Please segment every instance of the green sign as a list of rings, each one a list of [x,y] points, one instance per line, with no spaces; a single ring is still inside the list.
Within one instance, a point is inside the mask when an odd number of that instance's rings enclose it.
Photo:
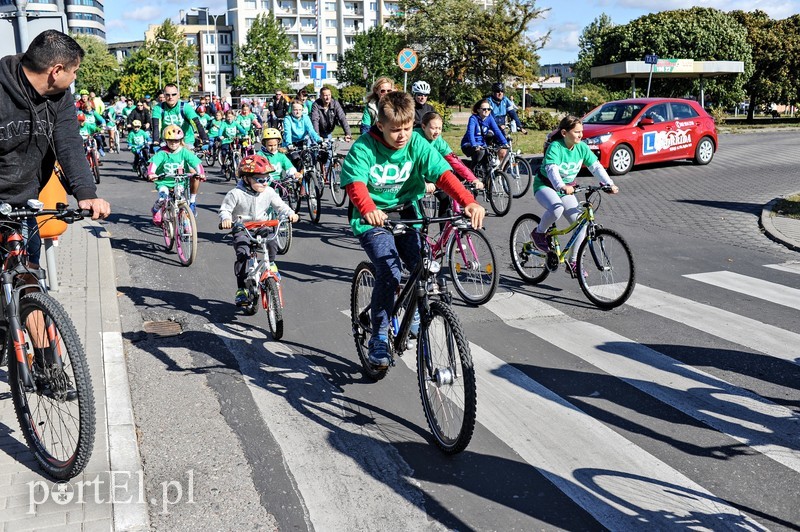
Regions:
[[[658,59],[657,63],[653,66],[653,73],[692,73],[694,68],[693,66],[694,60],[692,59]]]

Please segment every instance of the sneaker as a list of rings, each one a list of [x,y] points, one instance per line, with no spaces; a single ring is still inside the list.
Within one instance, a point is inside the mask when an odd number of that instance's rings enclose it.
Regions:
[[[160,209],[156,209],[154,210],[153,211],[153,221],[154,225],[159,226],[161,226],[162,222],[162,212]]]
[[[247,290],[243,288],[237,290],[235,297],[235,302],[236,306],[247,306],[249,298]]]
[[[568,274],[570,274],[572,278],[577,278],[577,264],[575,260],[569,261],[565,263],[565,268]],[[581,272],[584,279],[588,278],[588,274],[586,270],[582,268]]]
[[[532,239],[534,246],[538,249],[544,252],[549,252],[550,250],[549,240],[546,234],[538,232],[535,228],[530,235]]]
[[[387,340],[377,337],[372,337],[369,342],[368,362],[376,369],[383,369],[388,368],[391,362],[389,354],[388,344]]]
[[[189,207],[193,215],[196,215],[196,202],[191,202],[189,205]]]
[[[278,273],[278,268],[277,264],[273,263],[270,266],[270,270],[275,273]]]

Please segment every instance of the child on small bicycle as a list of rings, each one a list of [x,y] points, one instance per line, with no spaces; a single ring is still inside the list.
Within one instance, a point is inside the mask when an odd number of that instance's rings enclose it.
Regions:
[[[531,233],[533,244],[540,250],[546,252],[550,250],[549,241],[546,232],[563,214],[571,224],[581,215],[581,205],[574,195],[575,179],[584,164],[602,185],[611,186],[611,193],[615,193],[619,190],[600,163],[595,154],[581,141],[583,134],[583,125],[580,119],[574,116],[566,116],[561,121],[556,132],[551,138],[551,143],[547,149],[539,171],[536,175],[533,184],[534,195],[536,199],[545,210],[540,223]],[[576,269],[574,254],[585,236],[585,227],[573,245],[566,267],[573,275]]]
[[[262,147],[258,153],[267,159],[274,169],[270,177],[270,184],[283,178],[284,176],[292,178],[299,179],[302,174],[296,170],[294,166],[287,156],[279,150],[279,145],[282,139],[281,133],[276,128],[268,128],[264,130],[262,140]]]
[[[184,132],[178,125],[170,124],[165,127],[162,132],[162,138],[166,141],[166,146],[153,155],[148,162],[148,181],[155,181],[158,197],[152,207],[153,223],[160,227],[162,220],[161,208],[169,195],[169,191],[175,187],[175,176],[180,174],[191,173],[193,182],[204,180],[204,171],[200,159],[190,150],[183,145]],[[192,193],[190,199],[190,207],[193,212],[197,194]]]
[[[131,123],[133,128],[129,133],[127,137],[127,143],[129,148],[134,155],[133,166],[134,172],[137,169],[142,155],[142,150],[148,146],[151,141],[150,133],[142,129],[142,124],[140,120],[135,120]]]
[[[235,217],[246,216],[252,221],[268,220],[271,210],[280,215],[287,215],[290,222],[297,222],[299,218],[291,208],[280,197],[274,189],[269,186],[270,176],[275,170],[266,157],[256,154],[244,158],[239,165],[238,172],[240,179],[235,187],[226,194],[219,210],[220,228],[231,229]],[[237,289],[234,302],[238,306],[247,305],[248,295],[245,286],[245,280],[247,275],[246,264],[250,254],[250,239],[243,230],[234,235],[233,245],[236,255],[234,270],[237,282]],[[273,267],[273,271],[277,272],[277,267],[274,262],[278,247],[277,241],[273,239],[267,243],[269,259]]]
[[[223,164],[228,161],[230,155],[231,145],[235,138],[245,136],[247,133],[235,119],[235,112],[229,109],[225,114],[225,121],[222,122],[217,137],[221,143],[221,151]]]
[[[291,106],[291,113],[284,118],[283,142],[283,146],[287,147],[298,144],[303,144],[307,139],[311,139],[314,143],[319,143],[323,140],[318,133],[314,130],[312,123],[308,115],[303,115],[304,106],[301,101],[295,100]],[[288,155],[297,170],[301,171],[303,167],[302,159],[297,155]]]
[[[389,317],[394,303],[394,295],[400,283],[403,262],[412,271],[420,259],[421,243],[418,232],[409,232],[396,237],[382,225],[388,217],[384,210],[411,203],[411,211],[405,217],[419,218],[417,203],[425,194],[426,182],[432,182],[461,204],[475,228],[481,228],[485,210],[462,185],[442,156],[422,136],[412,134],[415,111],[414,100],[407,93],[393,92],[385,95],[378,102],[378,122],[354,143],[344,161],[341,176],[341,181],[354,207],[349,210],[350,224],[362,247],[376,268],[376,278],[371,303],[372,336],[369,343],[369,362],[377,368],[386,368],[390,363],[388,348]]]

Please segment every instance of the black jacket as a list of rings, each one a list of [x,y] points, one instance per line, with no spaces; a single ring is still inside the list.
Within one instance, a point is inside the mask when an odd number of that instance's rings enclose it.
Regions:
[[[67,181],[64,185],[68,192],[79,200],[96,198],[96,188],[85,156],[71,91],[46,98],[38,94],[28,81],[20,65],[22,54],[0,58],[0,200],[18,206],[23,205],[30,199],[37,199],[40,191],[50,178],[57,157]]]
[[[414,127],[421,127],[421,121],[425,114],[429,112],[436,112],[432,105],[426,103],[422,105],[415,101],[415,114]]]
[[[322,137],[326,137],[332,133],[338,121],[347,136],[351,135],[350,127],[347,122],[346,114],[341,106],[337,101],[332,99],[327,110],[324,109],[322,99],[317,99],[312,105],[311,114],[311,122],[316,132]]]
[[[144,107],[141,111],[137,108],[136,108],[130,112],[127,118],[127,125],[132,127],[133,120],[140,120],[143,128],[147,125],[149,130],[151,123],[151,112]]]
[[[288,104],[285,98],[282,97],[277,99],[273,97],[269,103],[269,107],[270,111],[274,114],[277,119],[282,119],[286,116],[288,109]]]

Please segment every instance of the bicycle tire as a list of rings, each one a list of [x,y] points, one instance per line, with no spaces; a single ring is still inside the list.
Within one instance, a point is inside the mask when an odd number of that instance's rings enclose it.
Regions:
[[[281,304],[279,290],[276,281],[272,278],[266,279],[266,287],[262,287],[262,290],[266,290],[267,302],[266,306],[268,326],[274,340],[280,340],[284,332],[284,321]]]
[[[325,185],[324,174],[315,166],[313,171],[312,180],[314,188],[315,193],[318,200],[318,204],[322,205],[321,204],[321,200],[325,189]]]
[[[339,158],[334,158],[328,171],[329,183],[332,200],[337,207],[343,206],[347,198],[347,195],[341,185],[340,175],[341,169],[341,162]]]
[[[508,162],[504,170],[509,177],[513,198],[520,198],[524,196],[528,190],[532,181],[532,169],[529,163],[521,157],[515,154]]]
[[[276,238],[278,245],[277,254],[282,255],[286,254],[289,250],[291,246],[292,242],[292,232],[293,230],[291,221],[280,225],[280,229]]]
[[[316,177],[316,170],[313,170],[311,175],[307,181],[306,199],[307,209],[309,216],[311,222],[315,224],[319,223],[321,214],[320,209],[320,201],[321,191],[317,190],[318,185]],[[314,190],[309,190],[309,188],[313,188]]]
[[[510,211],[512,197],[510,185],[508,176],[503,172],[499,170],[495,170],[494,175],[489,178],[487,194],[489,198],[489,203],[496,216],[501,217],[506,215]]]
[[[94,394],[84,348],[69,316],[62,306],[48,294],[33,292],[20,297],[20,316],[21,330],[11,332],[5,346],[9,359],[9,381],[13,403],[23,436],[41,468],[50,476],[59,480],[69,480],[81,473],[90,459],[94,443],[96,423]],[[54,363],[49,366],[59,376],[48,378],[33,362],[29,363],[34,378],[43,388],[40,393],[27,389],[21,381],[11,348],[11,338],[19,338],[18,344],[28,351],[34,343],[45,345],[61,354],[61,367]],[[35,339],[25,324],[29,322],[29,318],[43,324],[40,332],[47,332],[48,338]],[[26,360],[35,361],[34,352],[24,352],[23,356]],[[64,396],[74,388],[74,399]]]
[[[371,303],[371,299],[375,283],[375,268],[371,262],[363,261],[356,267],[351,286],[351,320],[352,330],[357,351],[364,375],[375,382],[385,378],[389,368],[376,369],[368,361],[369,343],[372,333],[372,327],[369,313],[363,313]]]
[[[630,296],[635,286],[636,278],[635,263],[629,245],[621,235],[612,229],[598,227],[594,227],[580,245],[576,259],[579,285],[588,299],[599,308],[608,310],[621,306]],[[622,259],[618,259],[621,253]]]
[[[511,230],[509,246],[512,264],[517,273],[523,281],[529,284],[537,284],[541,282],[549,275],[550,271],[546,265],[546,255],[533,246],[530,234],[539,224],[541,220],[537,215],[526,213],[519,217],[514,223]]]
[[[171,251],[174,245],[174,229],[173,210],[169,205],[162,207],[162,222],[161,227],[165,243],[166,251]]]
[[[447,255],[451,278],[456,291],[465,302],[472,305],[480,305],[489,301],[493,296],[496,290],[498,282],[498,277],[495,254],[490,242],[483,232],[472,228],[458,230],[453,236],[448,243]]]
[[[203,159],[207,167],[213,167],[215,162],[215,158],[213,154],[210,150],[206,150],[208,151],[203,151]]]
[[[91,166],[93,177],[95,184],[99,184],[100,182],[99,163],[99,159],[97,153],[93,151],[92,156],[92,162]]]
[[[175,242],[176,250],[179,260],[183,266],[189,266],[195,261],[197,254],[197,224],[194,216],[187,204],[183,204],[179,207],[175,227]],[[186,232],[187,228],[191,231],[188,235]]]
[[[470,442],[475,427],[477,400],[476,381],[469,347],[458,318],[450,306],[440,301],[430,301],[430,312],[421,319],[419,338],[417,342],[417,372],[420,395],[426,419],[437,446],[446,454],[455,454],[464,450]],[[428,368],[427,359],[433,368]]]

